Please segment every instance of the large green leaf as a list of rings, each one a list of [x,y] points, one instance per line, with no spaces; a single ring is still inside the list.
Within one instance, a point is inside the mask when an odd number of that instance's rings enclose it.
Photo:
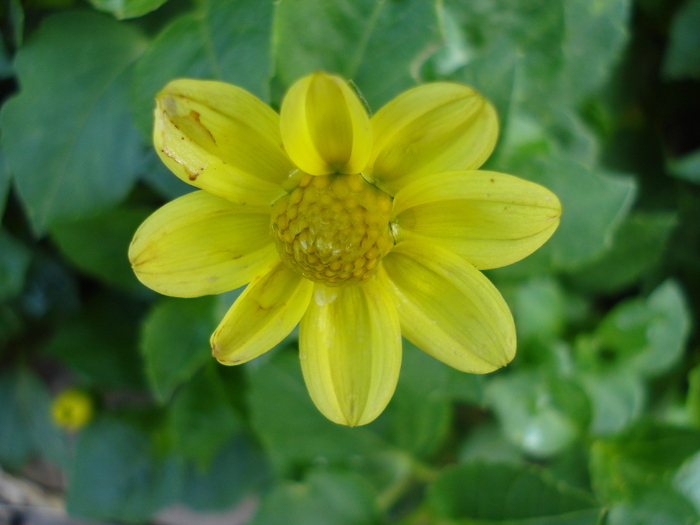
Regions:
[[[505,435],[528,454],[538,457],[548,457],[560,453],[572,444],[589,422],[590,418],[590,407],[587,397],[578,385],[560,378],[544,370],[524,370],[495,378],[489,384],[487,390],[487,400],[493,408]]]
[[[446,387],[448,382],[448,367],[420,350],[404,339],[403,344],[403,355],[400,378],[394,396],[386,410],[387,416],[390,420],[390,435],[393,442],[401,449],[420,456],[425,456],[434,452],[446,439],[452,417],[452,408]]]
[[[193,299],[162,298],[155,306],[144,320],[140,345],[145,359],[146,373],[152,388],[158,399],[163,402],[169,398],[176,387],[190,379],[194,374],[207,360],[211,359],[211,350],[209,339],[218,322],[216,315],[217,302],[215,297],[210,296]]]
[[[628,501],[620,502],[610,505],[605,525],[689,525],[698,523],[700,516],[689,501],[677,492],[667,487],[653,488],[640,494]]]
[[[677,177],[700,185],[700,149],[698,149],[682,157],[669,162],[669,169],[672,174]]]
[[[142,180],[159,195],[167,200],[172,200],[196,189],[195,187],[187,184],[169,170],[163,163],[157,155],[154,149],[147,154],[146,163]]]
[[[0,150],[0,219],[4,213],[5,208],[8,195],[11,184],[11,175],[7,166],[2,150]]]
[[[700,428],[700,365],[696,365],[688,374],[688,390],[686,404],[687,417],[690,423],[696,427]]]
[[[68,451],[66,436],[54,424],[50,415],[51,405],[51,397],[45,385],[30,371],[22,367],[4,371],[0,378],[0,465],[19,470],[34,454],[39,453],[63,468],[67,467]]]
[[[647,394],[642,381],[636,373],[622,369],[616,369],[605,371],[580,371],[577,378],[590,399],[592,411],[592,418],[590,428],[592,434],[601,436],[613,434],[622,430],[638,419],[644,412]]]
[[[438,21],[433,0],[341,0],[334,2],[323,0],[283,0],[278,7],[275,18],[275,53],[279,78],[286,87],[299,77],[317,70],[323,70],[340,74],[355,81],[374,111],[401,91],[413,85],[421,59],[427,58],[427,52],[441,40],[437,32]]]
[[[439,515],[454,519],[467,518],[493,524],[497,523],[539,525],[596,524],[600,511],[594,499],[588,494],[559,482],[537,467],[504,463],[493,463],[474,460],[465,463],[445,468],[429,489],[428,501]]]
[[[593,3],[586,0],[535,0],[527,3],[508,0],[446,0],[445,5],[445,16],[454,20],[463,33],[462,59],[467,63],[488,54],[501,51],[512,56],[522,56],[522,65],[519,96],[527,108],[545,112],[552,106],[575,103],[584,95],[589,94],[605,82],[619,58],[627,39],[627,26],[631,4],[630,0],[603,0]]]
[[[554,192],[561,199],[563,209],[561,223],[551,240],[545,246],[545,250],[549,251],[553,266],[569,269],[591,260],[611,244],[615,231],[629,211],[636,191],[636,184],[633,179],[592,172],[586,169],[583,165],[568,161],[552,159],[544,165],[543,179],[538,180]]]
[[[158,458],[148,435],[136,427],[110,416],[103,416],[84,429],[76,442],[75,462],[68,495],[67,508],[70,514],[89,518],[130,522],[144,522],[154,513],[174,501],[180,494],[183,484],[183,469],[180,463],[171,458]]]
[[[535,277],[524,282],[516,288],[512,304],[513,314],[515,319],[518,339],[521,344],[533,344],[539,346],[550,342],[561,335],[565,326],[567,298],[561,285],[554,279],[550,277]]]
[[[525,158],[508,161],[504,167],[512,174],[530,179],[547,187],[559,197],[562,205],[562,215],[559,227],[550,240],[533,255],[516,264],[495,271],[496,275],[517,276],[540,274],[544,268],[574,271],[593,260],[612,245],[615,233],[627,215],[634,199],[637,185],[633,178],[596,172],[574,160],[547,155],[539,157],[520,152]]]
[[[157,36],[137,63],[132,88],[132,101],[139,127],[146,136],[150,136],[155,94],[174,78],[183,77],[221,80],[243,87],[264,100],[268,99],[268,82],[271,75],[272,61],[270,55],[270,47],[273,3],[269,1],[251,0],[204,0],[198,3],[196,10],[173,21]]]
[[[211,468],[211,462],[224,445],[240,427],[240,421],[227,398],[220,378],[212,367],[206,367],[180,388],[173,397],[169,410],[169,424],[175,448],[182,456],[192,460],[203,469]]]
[[[563,40],[564,64],[560,75],[560,84],[556,87],[574,102],[578,102],[585,96],[591,94],[605,83],[620,59],[623,50],[629,38],[628,26],[632,10],[632,0],[601,0],[594,2],[587,0],[564,0],[564,19],[565,35]]]
[[[18,402],[17,396],[18,386],[18,379],[17,374],[6,370],[0,377],[0,462],[4,467],[19,470],[28,459],[33,451],[32,443],[27,431],[25,419],[27,414],[22,409]]]
[[[279,485],[263,499],[257,514],[251,524],[255,525],[370,525],[378,522],[378,515],[371,487],[358,475],[350,473],[338,473],[318,471],[313,473],[302,483],[285,482]]]
[[[236,434],[217,454],[209,468],[203,469],[197,465],[191,465],[188,469],[185,476],[185,482],[180,501],[189,507],[199,511],[210,510],[223,510],[228,509],[248,495],[256,493],[266,482],[269,476],[269,470],[265,460],[260,450],[241,434]]]
[[[633,299],[620,303],[603,320],[595,331],[595,344],[606,353],[606,359],[614,361],[615,366],[628,371],[634,371],[644,376],[655,376],[666,372],[681,359],[691,327],[690,313],[682,291],[678,283],[671,279],[662,284],[646,299],[641,298]]]
[[[138,304],[118,296],[102,296],[88,301],[78,316],[62,321],[46,346],[45,351],[68,367],[81,381],[96,388],[103,389],[129,388],[134,389],[143,388],[145,382],[142,369],[143,361],[137,348],[138,317],[141,311]]]
[[[606,502],[628,501],[633,500],[650,490],[659,488],[670,487],[672,478],[688,458],[700,451],[700,434],[697,430],[653,424],[646,424],[633,428],[619,436],[595,442],[591,449],[591,469],[592,483],[597,494]],[[678,474],[677,483],[680,487],[685,487],[689,476],[693,476],[692,470]],[[694,464],[689,467],[686,462],[685,469],[695,469]]]
[[[118,19],[125,19],[139,17],[147,13],[156,9],[168,0],[90,0],[94,7],[102,11],[108,12]]]
[[[10,78],[14,76],[14,72],[11,59],[8,53],[4,40],[0,42],[0,78],[3,79]]]
[[[137,280],[131,267],[127,256],[128,248],[135,231],[151,212],[148,208],[122,206],[97,215],[93,215],[71,222],[58,224],[51,228],[51,236],[65,256],[82,271],[110,285],[143,295],[148,293],[147,289]]]
[[[693,505],[698,513],[700,513],[700,451],[691,456],[680,466],[673,479],[673,484],[676,490],[687,498]]]
[[[700,33],[697,29],[700,25],[700,0],[688,0],[677,12],[672,23],[670,35],[670,41],[665,55],[662,72],[667,79],[680,79],[689,78],[700,79]]]
[[[133,28],[92,12],[72,12],[48,17],[27,44],[18,51],[15,64],[21,89],[19,94],[5,104],[0,115],[4,152],[32,226],[37,233],[41,233],[55,221],[78,218],[118,202],[124,197],[135,179],[142,157],[141,145],[127,103],[128,68],[145,48],[143,39]]]
[[[458,458],[460,462],[468,462],[472,460],[478,460],[490,462],[501,462],[518,463],[523,461],[524,457],[522,450],[516,446],[506,438],[499,425],[492,421],[488,421],[471,428],[460,448]]]
[[[0,229],[0,302],[14,297],[21,292],[31,258],[31,254],[28,248],[23,244],[16,240],[4,230]]]
[[[615,292],[630,286],[654,270],[660,263],[668,240],[677,223],[675,214],[667,212],[638,212],[630,215],[615,233],[610,247],[593,261],[579,268],[572,277],[577,287],[588,292]]]
[[[313,405],[305,386],[297,356],[285,352],[264,363],[245,365],[249,373],[250,387],[248,394],[253,426],[266,448],[273,466],[281,473],[291,474],[311,465],[319,456],[334,465],[345,464],[352,458],[353,464],[358,466],[373,455],[381,453],[386,447],[377,435],[371,431],[371,427],[349,428],[330,422]]]

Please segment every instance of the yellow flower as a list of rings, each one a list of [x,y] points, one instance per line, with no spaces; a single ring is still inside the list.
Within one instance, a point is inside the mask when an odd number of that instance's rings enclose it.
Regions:
[[[380,415],[394,393],[401,362],[401,334],[435,358],[465,372],[487,373],[507,364],[515,355],[515,329],[510,311],[497,289],[478,271],[514,263],[540,247],[556,230],[561,210],[557,196],[539,185],[502,173],[477,171],[494,149],[499,128],[494,107],[472,88],[454,83],[430,83],[404,92],[369,118],[358,96],[341,77],[318,72],[297,81],[286,94],[279,114],[243,89],[220,82],[180,79],[169,83],[156,99],[154,142],[162,161],[180,178],[202,190],[181,197],[157,210],[136,232],[128,254],[135,272],[143,284],[167,296],[190,297],[226,292],[250,282],[211,337],[214,356],[223,364],[240,364],[261,355],[283,339],[300,322],[300,360],[307,387],[318,409],[333,422],[352,426],[366,424]]]
[[[77,389],[67,389],[54,398],[52,402],[51,409],[52,417],[56,425],[71,431],[79,430],[91,420],[93,415],[93,404],[91,396],[84,391]]]

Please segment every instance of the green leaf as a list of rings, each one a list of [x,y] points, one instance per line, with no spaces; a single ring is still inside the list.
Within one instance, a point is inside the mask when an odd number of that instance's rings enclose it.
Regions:
[[[12,64],[11,59],[8,53],[7,48],[4,41],[0,41],[0,78],[5,79],[10,78],[14,76],[14,70]]]
[[[444,3],[448,10],[452,13],[463,32],[470,58],[476,58],[482,53],[488,53],[494,48],[502,48],[511,54],[523,56],[523,87],[528,83],[526,94],[536,91],[536,87],[546,90],[556,81],[556,76],[563,63],[563,48],[561,44],[564,36],[564,9],[562,1],[535,0],[527,4],[509,2],[508,0],[498,0],[491,2],[474,2],[467,0],[449,0]]]
[[[688,391],[686,403],[686,408],[688,415],[688,419],[693,426],[700,428],[700,365],[696,365],[688,374]]]
[[[68,446],[64,434],[53,423],[50,412],[51,408],[51,397],[45,385],[29,370],[21,368],[5,371],[0,377],[0,463],[5,466],[19,470],[32,455],[40,453],[61,467],[66,467],[68,459]]]
[[[589,431],[594,435],[609,435],[620,431],[639,418],[644,411],[646,400],[646,391],[641,380],[636,374],[623,370],[616,369],[609,371],[583,371],[578,374],[578,380],[590,399],[592,411],[592,419]]]
[[[471,461],[445,468],[434,483],[429,487],[428,496],[429,505],[441,516],[453,519],[468,518],[472,520],[486,520],[490,523],[520,523],[550,525],[575,523],[595,525],[600,512],[594,499],[588,494],[559,482],[537,467],[504,463],[491,463],[480,461]]]
[[[103,213],[82,218],[73,222],[57,224],[51,228],[51,237],[57,244],[61,252],[76,266],[84,272],[114,287],[143,295],[149,292],[136,278],[127,256],[128,248],[135,231],[148,216],[152,210],[144,208],[121,206]]]
[[[435,452],[445,440],[450,427],[452,416],[452,407],[445,387],[448,381],[448,367],[425,353],[404,339],[403,344],[403,356],[400,377],[395,393],[386,411],[390,421],[390,435],[394,443],[401,449],[423,457]]]
[[[700,0],[689,0],[679,8],[672,22],[670,33],[670,39],[662,67],[662,73],[665,78],[671,80],[677,80],[689,78],[700,79],[700,34],[697,29],[700,25]]]
[[[156,154],[153,149],[146,158],[146,164],[142,180],[161,197],[167,200],[172,200],[196,189],[189,185],[176,176],[167,168]]]
[[[595,343],[606,353],[607,359],[613,359],[615,366],[628,371],[634,371],[644,376],[652,377],[666,372],[678,363],[682,356],[690,330],[690,313],[680,286],[674,280],[666,280],[646,299],[637,298],[620,303],[606,316],[595,331]]]
[[[180,500],[184,504],[191,508],[199,511],[212,510],[227,510],[247,496],[257,492],[267,480],[269,474],[267,465],[261,451],[241,435],[239,433],[218,452],[209,468],[204,470],[196,465],[191,465],[185,476],[185,483]]]
[[[24,31],[25,15],[21,0],[9,0],[6,5],[8,6],[9,16],[8,15],[9,21],[10,39],[15,48],[19,48],[22,44],[24,39]]]
[[[286,482],[279,485],[262,500],[259,510],[251,524],[256,525],[356,525],[373,524],[378,522],[378,513],[374,500],[375,496],[366,481],[356,474],[327,472],[320,471],[311,473],[303,483]]]
[[[204,363],[211,359],[211,350],[209,339],[218,322],[216,315],[217,301],[215,295],[193,299],[185,299],[163,298],[157,303],[144,320],[140,346],[146,363],[146,373],[152,389],[161,402],[167,401],[177,386],[189,380]]]
[[[606,520],[606,525],[688,525],[697,523],[700,518],[688,500],[673,490],[666,488],[653,488],[640,494],[631,500],[611,505]]]
[[[581,289],[590,292],[612,292],[619,291],[634,284],[658,266],[664,253],[664,249],[671,234],[677,225],[676,214],[665,212],[638,212],[630,215],[617,231],[610,247],[592,262],[583,266],[573,275],[576,285]]]
[[[488,54],[499,52],[522,56],[522,75],[520,81],[519,95],[528,108],[546,112],[548,108],[562,104],[566,105],[579,102],[581,97],[594,91],[605,82],[619,58],[627,39],[627,25],[630,14],[630,0],[603,0],[593,4],[585,0],[536,0],[526,3],[514,3],[509,0],[498,0],[490,2],[475,2],[467,0],[447,0],[445,4],[448,15],[454,18],[463,33],[462,39],[465,43],[463,50],[467,63]]]
[[[487,400],[500,422],[504,433],[511,441],[529,454],[538,457],[548,457],[558,454],[571,445],[588,423],[590,418],[590,407],[585,394],[576,384],[557,377],[543,370],[527,370],[496,377],[487,386]]]
[[[249,373],[250,385],[248,396],[253,427],[267,450],[273,467],[280,473],[290,475],[312,464],[319,456],[332,465],[346,464],[352,457],[356,463],[370,456],[381,453],[387,446],[370,429],[373,425],[357,428],[350,428],[335,424],[326,419],[314,406],[304,384],[297,356],[287,352],[282,352],[274,358],[258,365],[245,365]]]
[[[579,101],[585,96],[593,93],[604,84],[619,61],[623,50],[629,38],[629,25],[632,9],[632,0],[602,0],[595,2],[588,0],[564,0],[564,24],[566,32],[563,42],[564,66],[561,72],[561,91],[571,97],[572,101]]]
[[[626,217],[633,202],[637,187],[633,178],[614,176],[592,171],[579,162],[560,157],[545,156],[539,158],[533,154],[530,159],[526,154],[521,161],[509,161],[504,165],[499,165],[499,169],[544,185],[558,196],[562,204],[562,215],[560,225],[550,240],[534,254],[513,265],[491,271],[494,275],[515,278],[537,275],[548,270],[574,271],[593,260],[611,246],[617,229]]]
[[[240,420],[227,398],[220,378],[212,367],[212,365],[201,370],[175,393],[169,408],[169,425],[176,450],[184,457],[192,460],[203,469],[210,467],[212,461],[223,446],[240,427]]]
[[[471,460],[479,460],[494,463],[504,462],[517,463],[524,461],[522,451],[504,436],[499,426],[494,423],[489,421],[478,425],[470,429],[469,433],[460,447],[458,458],[459,462],[468,462]]]
[[[691,456],[680,466],[673,479],[673,484],[677,491],[685,496],[693,505],[698,513],[700,513],[700,451]]]
[[[429,52],[442,42],[442,36],[437,32],[438,22],[434,0],[377,0],[372,26],[366,28],[360,46],[364,45],[358,67],[354,75],[349,75],[360,89],[363,96],[374,111],[403,91],[414,86],[418,80],[419,68],[427,58]]]
[[[700,184],[700,148],[682,157],[669,162],[669,170],[671,174],[681,179],[698,184]]]
[[[0,375],[0,464],[18,471],[29,458],[34,449],[29,434],[27,420],[28,414],[19,403],[18,394],[20,387],[20,372],[7,370]]]
[[[56,221],[78,218],[117,203],[126,195],[136,177],[142,157],[141,145],[127,105],[127,69],[144,49],[143,39],[133,28],[92,12],[75,12],[60,14],[47,18],[29,42],[18,51],[15,64],[21,88],[20,93],[5,104],[0,115],[4,153],[34,231],[39,234]]]
[[[8,343],[24,329],[24,320],[17,309],[9,305],[0,304],[0,357],[2,357],[6,349],[8,349]]]
[[[458,402],[474,405],[483,405],[485,382],[486,384],[485,376],[480,374],[471,374],[462,372],[451,367],[447,367],[447,381],[444,388],[449,398]]]
[[[141,311],[137,304],[121,297],[107,295],[90,300],[77,317],[61,322],[45,349],[46,353],[58,359],[65,365],[82,381],[96,388],[142,388],[144,384],[142,359],[137,348],[138,317]]]
[[[415,73],[422,57],[427,58],[426,52],[440,40],[436,30],[438,23],[433,1],[423,0],[342,0],[335,2],[320,0],[285,0],[279,4],[275,17],[275,52],[278,75],[283,85],[287,86],[300,77],[319,69],[340,74],[356,83],[374,111],[401,91],[416,84]]]
[[[516,288],[513,304],[513,313],[516,323],[518,340],[524,343],[535,343],[542,344],[547,343],[560,336],[564,328],[565,320],[565,309],[567,302],[561,285],[551,277],[536,277],[521,284]]]
[[[270,48],[273,2],[250,0],[204,0],[198,3],[196,11],[174,20],[157,36],[137,63],[132,88],[132,101],[138,124],[144,135],[150,137],[153,119],[154,96],[170,80],[180,77],[215,79],[235,84],[246,89],[264,100],[268,99],[268,85],[272,64]]]
[[[22,307],[24,314],[34,318],[53,318],[59,321],[75,314],[80,307],[80,301],[77,276],[57,260],[40,251],[34,251],[34,258],[26,279],[25,290],[21,297],[22,301]]]
[[[579,163],[563,159],[551,158],[538,164],[540,169],[539,173],[535,170],[518,174],[542,184],[554,192],[560,199],[563,210],[560,226],[553,236],[540,251],[547,253],[554,267],[571,270],[593,259],[611,245],[615,232],[629,211],[636,192],[636,183],[632,178],[615,176],[593,172]]]
[[[622,435],[608,439],[596,441],[592,446],[590,467],[593,487],[598,495],[606,502],[614,502],[634,500],[648,491],[659,488],[670,487],[669,481],[673,475],[679,475],[678,482],[682,487],[692,474],[688,471],[676,474],[685,461],[700,450],[700,432],[691,429],[653,424],[645,424],[631,429]]]
[[[139,17],[158,8],[168,0],[90,0],[91,4],[96,8],[102,11],[110,13],[117,19],[125,19]]]
[[[0,149],[0,219],[3,216],[11,184],[11,175],[7,166],[5,159],[4,153]]]
[[[82,431],[76,443],[74,471],[70,480],[67,507],[69,514],[95,519],[134,522],[143,522],[158,510],[175,501],[183,488],[183,466],[172,458],[156,459],[154,448],[147,435],[137,428],[108,415],[96,420]]]
[[[10,234],[3,230],[0,230],[0,302],[10,299],[18,295],[22,290],[31,258],[31,254],[28,248],[23,244],[13,238]]]

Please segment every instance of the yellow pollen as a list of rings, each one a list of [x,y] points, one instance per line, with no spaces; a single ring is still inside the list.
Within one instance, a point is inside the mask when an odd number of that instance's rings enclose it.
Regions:
[[[376,272],[378,261],[388,253],[394,242],[389,226],[391,205],[391,197],[365,181],[360,174],[345,175],[337,174],[325,176],[302,177],[299,187],[276,202],[273,208],[271,228],[278,252],[286,265],[308,279],[328,285],[339,286],[363,282]]]

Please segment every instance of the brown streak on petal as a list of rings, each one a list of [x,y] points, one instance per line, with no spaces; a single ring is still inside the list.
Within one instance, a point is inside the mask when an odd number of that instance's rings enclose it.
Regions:
[[[187,174],[190,181],[194,181],[198,178],[201,173],[193,170],[187,166],[179,159],[176,156],[173,152],[166,148],[162,148],[161,151],[168,157],[174,161],[182,166]],[[201,168],[202,172],[205,168]]]
[[[190,118],[191,118],[203,129],[204,129],[216,146],[218,144],[217,143],[213,135],[209,129],[201,123],[200,113],[197,112],[193,110],[191,110],[189,114]]]

